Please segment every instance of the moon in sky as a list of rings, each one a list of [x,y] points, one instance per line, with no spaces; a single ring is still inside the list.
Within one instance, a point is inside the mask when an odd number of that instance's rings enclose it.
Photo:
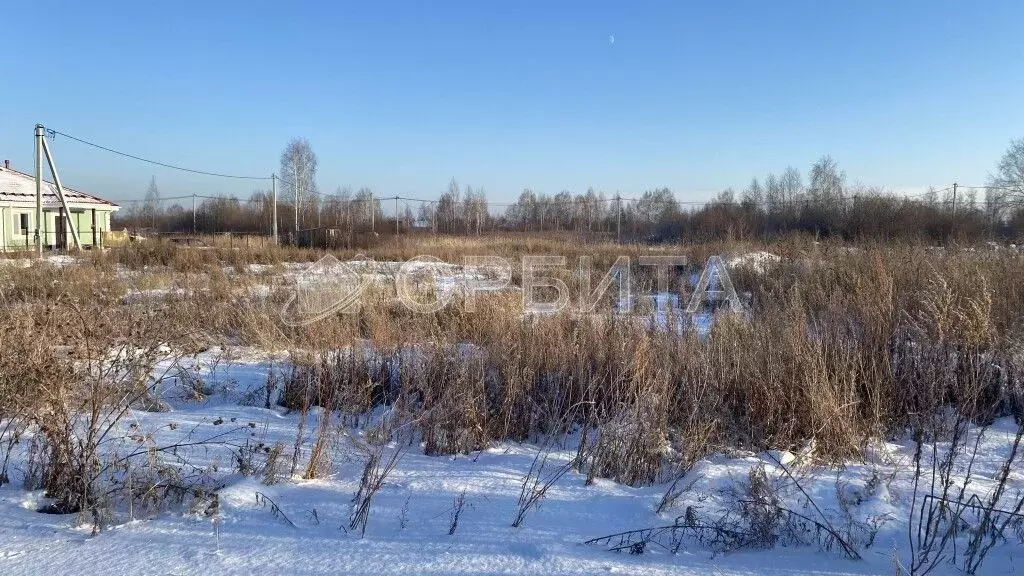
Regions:
[[[615,42],[615,36],[613,35],[609,35],[608,40],[610,45],[613,45]]]

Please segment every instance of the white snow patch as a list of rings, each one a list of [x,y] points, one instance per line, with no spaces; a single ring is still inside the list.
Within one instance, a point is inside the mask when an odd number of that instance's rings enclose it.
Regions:
[[[748,268],[760,274],[764,273],[774,265],[781,261],[781,257],[775,254],[764,251],[758,251],[734,256],[727,261],[728,267],[743,267]]]

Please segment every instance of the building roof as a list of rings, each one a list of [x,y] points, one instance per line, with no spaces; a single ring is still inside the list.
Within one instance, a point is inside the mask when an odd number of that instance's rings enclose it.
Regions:
[[[0,204],[20,204],[35,205],[35,177],[0,165]],[[89,205],[93,207],[104,207],[114,211],[120,207],[112,202],[63,186],[67,202],[71,205],[79,207],[83,205]],[[50,182],[44,180],[42,187],[42,201],[44,208],[56,207],[60,205],[56,192],[56,186]]]

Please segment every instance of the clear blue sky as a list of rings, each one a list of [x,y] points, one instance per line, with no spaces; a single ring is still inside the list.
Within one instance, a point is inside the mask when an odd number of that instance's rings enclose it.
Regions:
[[[686,201],[703,199],[728,186],[743,188],[750,178],[793,165],[804,173],[818,156],[831,153],[854,181],[900,189],[981,183],[1011,139],[1024,136],[1024,3],[1019,0],[967,1],[774,1],[683,2],[523,1],[303,2],[220,1],[130,2],[32,0],[5,3],[0,11],[0,155],[30,172],[34,123],[144,156],[208,170],[265,175],[277,170],[280,152],[292,136],[308,137],[320,159],[320,189],[368,186],[380,194],[434,198],[454,175],[462,185],[484,186],[493,202],[514,199],[524,186],[549,193],[594,188],[631,195],[665,185]],[[250,194],[255,184],[187,176],[125,160],[58,138],[53,151],[68,184],[116,199],[141,197],[154,174],[164,196],[196,192]]]

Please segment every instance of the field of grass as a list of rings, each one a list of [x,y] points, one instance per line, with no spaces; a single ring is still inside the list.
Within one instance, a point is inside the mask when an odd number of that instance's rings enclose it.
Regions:
[[[609,569],[671,573],[744,572],[769,553],[792,557],[809,571],[922,573],[1003,570],[1021,550],[1024,479],[1017,471],[1024,428],[1021,365],[1024,360],[1024,256],[1012,250],[814,242],[800,237],[777,242],[660,246],[570,243],[556,237],[507,236],[487,238],[397,237],[364,248],[329,252],[337,261],[374,269],[358,307],[300,325],[281,314],[303,284],[303,271],[329,253],[316,250],[233,246],[190,247],[150,240],[71,258],[0,262],[0,485],[4,505],[46,511],[113,541],[124,527],[158,534],[177,518],[210,523],[219,552],[221,530],[250,541],[270,522],[267,537],[368,542],[345,552],[348,571],[385,542],[417,551],[413,572],[587,572]],[[544,272],[562,283],[574,304],[622,257],[629,258],[632,309],[623,310],[621,295],[606,294],[593,309],[534,314],[524,309],[524,256],[565,256],[565,263]],[[711,255],[722,255],[744,310],[703,303],[698,324],[684,307]],[[486,562],[477,570],[427,566],[433,548],[466,532],[486,529],[493,545],[462,562]],[[425,313],[403,304],[397,263],[424,256],[446,263],[419,267],[414,294],[422,301],[445,297],[447,305]],[[462,281],[488,279],[484,256],[509,262],[509,285],[470,296]],[[663,278],[639,262],[650,256],[686,257]],[[571,546],[602,536],[665,525],[673,529],[594,541],[581,552]],[[52,526],[23,510],[7,517]],[[592,279],[581,273],[580,262],[594,268]],[[245,556],[236,542],[226,553]]]

